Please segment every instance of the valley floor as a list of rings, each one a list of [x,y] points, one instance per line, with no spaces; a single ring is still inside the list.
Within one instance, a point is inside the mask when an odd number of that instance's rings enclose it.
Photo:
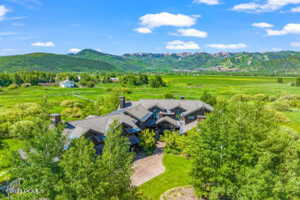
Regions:
[[[228,99],[237,94],[246,94],[251,95],[264,94],[276,97],[284,95],[300,95],[300,88],[290,86],[290,83],[295,81],[295,78],[284,78],[284,83],[278,84],[276,77],[253,77],[231,76],[189,76],[169,75],[162,78],[167,82],[168,87],[155,89],[148,87],[122,86],[118,83],[103,84],[99,84],[94,88],[78,88],[70,89],[54,87],[35,87],[11,89],[4,88],[0,89],[0,112],[19,103],[30,102],[39,102],[45,97],[51,104],[51,108],[50,112],[61,112],[63,109],[60,104],[63,100],[70,100],[93,101],[101,96],[105,96],[115,91],[122,91],[127,98],[133,100],[152,98],[163,98],[167,94],[172,94],[177,98],[184,95],[186,99],[199,99],[205,90],[215,95],[221,97]],[[161,194],[170,189],[175,187],[189,185],[192,180],[189,174],[191,167],[191,162],[187,159],[183,157],[169,154],[164,154],[163,161],[165,168],[165,172],[138,187],[145,195],[151,199],[158,200]],[[12,152],[22,146],[22,141],[14,140],[4,140],[0,146],[0,182],[7,178],[6,170],[6,166],[9,166],[9,157],[13,156]],[[283,112],[291,120],[286,125],[300,133],[300,109],[295,109],[290,112]]]

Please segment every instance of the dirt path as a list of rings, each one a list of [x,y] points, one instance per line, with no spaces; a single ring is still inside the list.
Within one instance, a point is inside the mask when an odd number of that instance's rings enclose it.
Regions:
[[[155,151],[153,155],[137,159],[134,163],[133,166],[134,173],[131,179],[132,179],[132,184],[135,186],[139,186],[157,176],[161,174],[165,171],[165,167],[163,165],[163,149],[164,145],[163,143],[159,143],[157,144],[157,148]]]
[[[186,186],[184,187],[180,187],[174,188],[164,193],[160,198],[160,200],[201,200],[195,194],[195,192],[192,186]]]

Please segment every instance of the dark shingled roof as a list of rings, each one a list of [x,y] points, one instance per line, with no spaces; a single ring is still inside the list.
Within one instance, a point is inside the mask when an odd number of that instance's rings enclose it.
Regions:
[[[156,123],[157,124],[164,123],[162,122],[167,122],[179,128],[180,126],[180,122],[173,119],[169,117],[162,117],[164,118],[160,118]]]
[[[175,108],[179,107],[185,110],[186,111],[182,114],[185,116],[198,110],[202,108],[210,112],[213,111],[213,108],[209,105],[201,101],[195,100],[182,100],[168,99],[156,100],[158,99],[153,100],[149,99],[151,100],[145,100],[135,101],[131,102],[132,106],[141,105],[147,109],[150,109],[156,106],[160,108],[163,108],[167,110],[171,110]]]
[[[68,127],[64,130],[64,134],[71,139],[80,137],[86,133],[90,131],[96,132],[105,136],[110,126],[114,121],[118,121],[122,124],[125,124],[132,128],[130,130],[135,132],[141,130],[138,126],[138,120],[142,122],[147,121],[152,114],[149,110],[154,107],[158,107],[167,112],[171,113],[173,109],[178,108],[182,108],[184,111],[181,116],[185,116],[197,111],[203,109],[209,112],[213,111],[213,108],[209,105],[201,101],[193,100],[179,100],[171,99],[153,100],[149,100],[142,100],[138,101],[126,102],[126,107],[122,109],[117,110],[107,115],[101,116],[90,116],[83,120],[73,121],[67,123]],[[169,117],[164,117],[155,122],[158,124],[164,122],[164,121],[174,125],[175,126],[180,128],[184,131],[190,129],[196,125],[196,123],[190,126],[183,124],[179,121],[173,119]]]
[[[135,118],[143,122],[147,120],[151,115],[152,113],[145,108],[144,106],[139,104],[140,105],[133,106],[126,109],[124,111]]]

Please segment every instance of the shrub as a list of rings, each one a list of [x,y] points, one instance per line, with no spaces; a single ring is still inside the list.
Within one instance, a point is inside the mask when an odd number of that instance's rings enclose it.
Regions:
[[[71,108],[66,108],[66,109],[62,111],[62,115],[67,118],[82,118],[84,115],[83,111],[78,107],[75,107]]]
[[[89,80],[80,80],[79,85],[80,83],[80,86],[89,88],[93,88],[96,84],[95,81]]]
[[[290,111],[290,103],[289,105],[288,101],[284,100],[278,100],[274,102],[271,104],[271,107],[277,111],[284,112]]]
[[[269,99],[270,102],[273,102],[277,100],[277,97],[275,96],[270,96]]]
[[[81,108],[83,107],[83,104],[81,102],[74,100],[65,100],[61,102],[60,106],[70,108],[78,107]]]
[[[284,82],[283,78],[279,77],[277,79],[277,83],[281,83],[280,84],[284,83]]]
[[[236,94],[238,95],[234,95],[231,99],[231,101],[238,101],[245,102],[253,100],[253,97],[249,95],[243,94]]]
[[[213,95],[206,90],[205,90],[202,95],[200,99],[204,102],[211,105],[216,105],[217,101],[217,100],[216,96]]]
[[[168,93],[164,95],[164,98],[167,99],[175,99],[174,95],[169,93]]]
[[[10,136],[15,137],[25,138],[29,138],[32,137],[34,133],[37,129],[36,129],[37,127],[33,121],[27,120],[22,120],[24,121],[19,121],[13,124],[10,128],[9,133],[10,131]]]
[[[152,88],[155,88],[166,87],[166,84],[163,80],[161,76],[155,76],[154,78],[150,79],[149,83]]]
[[[156,135],[154,131],[147,129],[145,129],[140,135],[140,140],[141,140],[140,144],[142,147],[144,151],[147,155],[149,155],[153,153],[156,147],[156,142],[155,135]]]
[[[257,94],[253,96],[253,100],[258,101],[265,101],[263,102],[269,101],[269,96],[264,94]]]
[[[281,100],[300,100],[300,96],[298,95],[284,95],[286,96],[282,96],[278,99]]]
[[[8,86],[8,89],[17,89],[19,86],[16,84],[12,84]]]
[[[278,112],[274,112],[274,115],[277,121],[281,123],[286,123],[290,122],[289,118],[285,115],[283,114],[285,113]]]
[[[122,87],[120,88],[114,88],[112,91],[120,95],[130,94],[133,92],[128,88]]]
[[[178,154],[182,153],[184,151],[185,145],[185,139],[186,139],[184,135],[180,135],[178,132],[166,131],[165,131],[163,136],[161,140],[166,144],[165,148],[165,152],[169,153]]]
[[[297,77],[296,81],[295,86],[300,87],[300,77]]]

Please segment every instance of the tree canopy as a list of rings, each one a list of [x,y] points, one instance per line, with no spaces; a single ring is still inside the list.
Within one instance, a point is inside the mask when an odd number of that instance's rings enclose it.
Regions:
[[[230,104],[220,103],[206,121],[200,125],[198,134],[193,134],[192,153],[192,158],[194,162],[192,174],[194,186],[201,197],[211,199],[294,199],[300,199],[300,147],[299,136],[288,131],[280,127],[275,116],[272,112],[268,112],[262,104],[252,103],[235,102]]]

